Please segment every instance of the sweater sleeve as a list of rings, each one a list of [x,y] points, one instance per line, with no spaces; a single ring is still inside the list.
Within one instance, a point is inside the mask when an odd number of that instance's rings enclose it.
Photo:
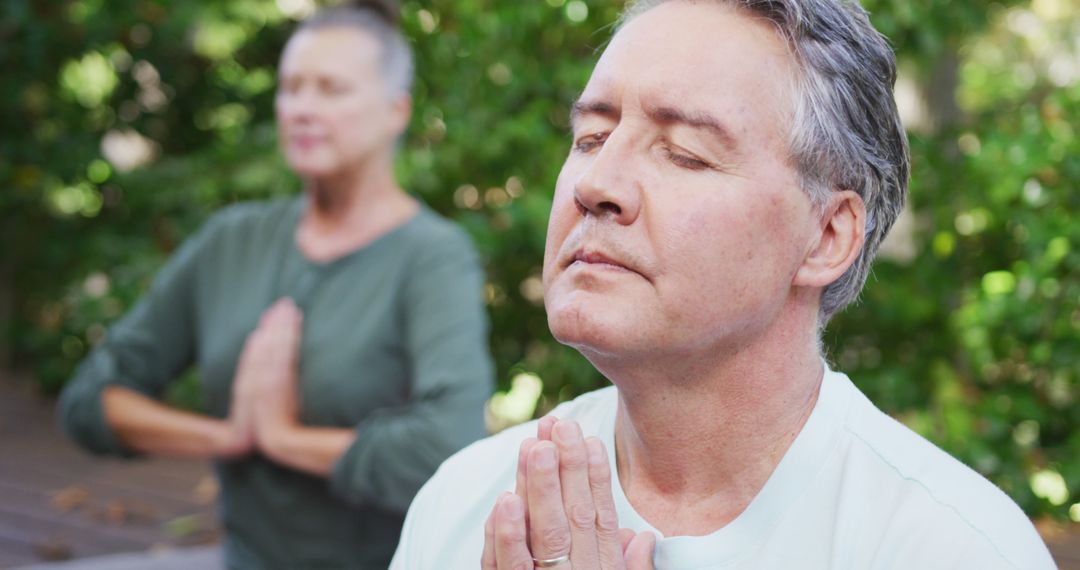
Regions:
[[[330,478],[332,489],[351,502],[370,504],[403,514],[419,489],[445,459],[468,444],[484,436],[483,407],[493,388],[493,370],[487,346],[487,320],[482,299],[483,273],[471,243],[461,230],[455,229],[429,241],[416,257],[404,285],[406,345],[412,369],[407,406],[380,410],[368,416],[357,428],[356,440],[335,465]]]
[[[160,397],[166,386],[193,363],[195,345],[196,293],[195,286],[200,256],[210,249],[209,243],[220,214],[184,243],[157,274],[149,290],[126,315],[110,327],[104,342],[93,350],[79,366],[59,398],[59,420],[65,432],[81,446],[96,454],[110,454],[128,457],[137,455],[121,443],[107,422],[102,408],[101,393],[106,386],[117,384],[154,398]]]

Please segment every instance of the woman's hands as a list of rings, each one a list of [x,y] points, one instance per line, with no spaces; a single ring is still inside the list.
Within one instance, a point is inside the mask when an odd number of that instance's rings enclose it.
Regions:
[[[282,298],[264,312],[256,329],[249,335],[238,363],[233,388],[233,400],[227,424],[230,428],[224,449],[233,454],[218,457],[236,457],[255,451],[284,466],[319,476],[328,476],[337,461],[354,442],[356,435],[352,428],[303,425],[300,421],[299,360],[303,315],[290,298]]]
[[[597,437],[584,438],[578,423],[546,417],[540,420],[537,438],[529,438],[522,443],[519,454],[515,493],[506,493],[498,499],[485,525],[485,541],[482,562],[482,570],[529,570],[536,568],[591,570],[651,570],[655,538],[652,533],[619,528],[611,487],[611,472],[605,447]]]
[[[102,392],[102,406],[106,420],[121,441],[135,451],[198,458],[236,459],[256,452],[284,466],[318,476],[328,476],[339,459],[356,440],[354,428],[302,425],[299,417],[300,403],[298,366],[303,317],[291,299],[283,298],[266,310],[256,328],[247,338],[236,368],[229,416],[224,420],[173,408],[143,394],[119,385],[106,386]]]
[[[298,362],[303,320],[303,315],[290,298],[281,298],[264,312],[255,330],[248,336],[239,360],[234,380],[231,409],[227,422],[229,429],[221,441],[220,457],[239,457],[257,449],[271,456],[274,445],[286,437],[289,430],[299,424]]]

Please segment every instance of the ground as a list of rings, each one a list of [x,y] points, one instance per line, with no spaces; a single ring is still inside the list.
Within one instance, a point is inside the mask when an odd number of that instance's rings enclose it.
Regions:
[[[205,568],[216,561],[215,547],[220,531],[214,511],[216,488],[208,465],[199,462],[164,459],[143,459],[132,461],[93,457],[72,445],[61,433],[55,419],[55,400],[38,394],[30,382],[0,373],[0,569],[34,565],[32,570],[101,570],[142,569],[165,570],[195,567]],[[1039,525],[1061,570],[1080,570],[1080,528],[1051,524]]]

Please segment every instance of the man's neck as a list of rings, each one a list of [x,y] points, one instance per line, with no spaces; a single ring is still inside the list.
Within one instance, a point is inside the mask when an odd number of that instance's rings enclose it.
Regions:
[[[796,343],[768,343],[764,334],[760,341],[714,360],[707,357],[675,367],[670,363],[647,370],[639,366],[630,379],[611,376],[621,391],[615,431],[617,467],[623,490],[637,512],[665,535],[706,535],[734,520],[758,494],[810,416],[816,402],[823,376],[823,366],[812,337]]]

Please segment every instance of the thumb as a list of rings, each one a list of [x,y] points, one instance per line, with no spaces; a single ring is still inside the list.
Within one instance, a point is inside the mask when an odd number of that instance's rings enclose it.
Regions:
[[[625,558],[627,566],[627,570],[654,570],[653,555],[655,550],[656,538],[652,532],[647,531],[643,531],[632,538],[626,546],[625,553]]]

